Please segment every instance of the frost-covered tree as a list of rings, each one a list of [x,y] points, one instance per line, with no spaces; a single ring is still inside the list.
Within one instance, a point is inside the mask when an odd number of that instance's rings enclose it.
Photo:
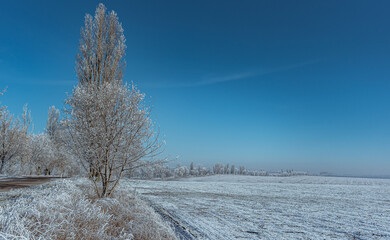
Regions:
[[[150,118],[150,109],[144,102],[145,96],[133,85],[124,84],[122,78],[125,50],[125,38],[123,34],[123,30],[115,12],[107,13],[104,5],[100,4],[96,10],[94,18],[88,14],[85,18],[85,26],[81,32],[81,39],[76,64],[76,68],[79,80],[78,84],[66,101],[66,127],[69,137],[68,144],[79,159],[84,169],[90,173],[90,177],[94,184],[96,193],[100,197],[110,196],[117,185],[124,172],[128,173],[140,166],[142,159],[153,157],[159,153],[160,145],[153,123]]]
[[[216,163],[213,168],[214,175],[215,174],[223,174],[224,172],[224,166],[222,164],[218,163]]]
[[[227,163],[224,168],[224,174],[229,174],[230,172],[229,164]]]
[[[152,157],[157,153],[160,146],[156,135],[153,128],[153,123],[150,118],[150,110],[144,104],[144,95],[139,92],[136,88],[125,85],[120,81],[106,83],[101,83],[98,87],[93,85],[83,84],[80,83],[73,91],[72,95],[66,101],[67,107],[66,111],[68,119],[67,126],[69,131],[70,139],[69,145],[73,151],[81,161],[82,166],[88,171],[90,171],[91,177],[95,185],[95,189],[99,197],[109,196],[117,185],[124,171],[130,171],[140,166],[139,160],[146,157]]]
[[[54,155],[53,163],[53,167],[55,171],[50,171],[50,173],[54,173],[58,175],[67,175],[69,176],[75,173],[79,172],[75,163],[74,155],[71,154],[70,151],[65,143],[67,138],[70,138],[66,134],[65,124],[60,119],[60,111],[53,106],[51,106],[48,111],[48,117],[45,132],[50,140],[51,141],[52,151]]]
[[[16,165],[19,166],[17,170],[20,174],[24,174],[29,170],[24,168],[28,163],[30,161],[31,153],[31,141],[29,131],[32,122],[31,117],[31,113],[26,104],[23,108],[23,113],[20,121],[20,123],[18,119],[17,121],[19,125],[19,144],[21,145],[19,153],[17,154],[18,162]]]
[[[31,118],[26,105],[23,112],[22,121],[18,118],[15,120],[13,115],[9,113],[5,106],[2,106],[0,110],[0,173],[3,173],[6,168],[12,171],[16,171],[20,172],[23,168],[28,158],[29,140],[27,132],[29,127],[31,123]],[[2,91],[1,95],[4,93]]]
[[[48,112],[48,117],[46,125],[46,132],[51,139],[58,139],[59,135],[60,123],[60,111],[53,106],[50,106]]]
[[[187,177],[189,174],[190,170],[185,166],[180,166],[178,163],[178,166],[174,169],[174,173],[175,177]]]
[[[210,169],[207,168],[202,166],[198,165],[197,172],[198,172],[198,176],[205,176],[210,174]]]
[[[90,14],[87,14],[85,18],[84,27],[81,31],[81,38],[76,63],[76,69],[79,83],[98,86],[102,83],[117,81],[122,79],[123,71],[125,64],[124,58],[126,46],[122,27],[118,20],[117,14],[113,11],[108,13],[104,5],[100,3],[93,18]]]
[[[243,175],[245,171],[245,167],[243,166],[239,166],[239,174],[242,175]]]
[[[165,162],[163,161],[155,161],[157,162],[153,162],[150,166],[153,170],[152,169],[153,174],[153,178],[159,178],[164,179],[172,176],[173,175],[170,170],[169,167],[164,165]]]
[[[232,174],[236,174],[236,171],[235,166],[236,165],[232,164],[230,173]]]
[[[53,144],[48,134],[44,133],[39,134],[31,136],[31,158],[30,162],[31,174],[40,175],[44,174],[45,175],[51,175],[55,166],[56,159],[55,158],[55,153]]]

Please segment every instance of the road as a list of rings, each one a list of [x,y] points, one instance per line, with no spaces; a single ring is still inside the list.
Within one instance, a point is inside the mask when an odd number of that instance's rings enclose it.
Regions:
[[[6,192],[12,189],[23,188],[41,184],[52,180],[53,179],[57,179],[61,177],[46,177],[42,176],[40,177],[20,177],[4,178],[0,179],[0,192]]]

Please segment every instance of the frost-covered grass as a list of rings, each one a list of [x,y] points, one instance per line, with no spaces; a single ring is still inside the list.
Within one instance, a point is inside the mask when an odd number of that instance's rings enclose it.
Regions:
[[[171,227],[143,201],[130,192],[130,186],[120,185],[112,198],[100,199],[95,198],[88,181],[84,179],[74,179],[70,180],[60,180],[29,188],[16,190],[0,194],[0,239],[116,239],[176,239]]]
[[[141,193],[154,204],[168,213],[199,239],[390,239],[390,179],[374,179],[302,176],[290,177],[264,177],[217,175],[215,176],[183,179],[179,181],[138,181],[130,183]]]

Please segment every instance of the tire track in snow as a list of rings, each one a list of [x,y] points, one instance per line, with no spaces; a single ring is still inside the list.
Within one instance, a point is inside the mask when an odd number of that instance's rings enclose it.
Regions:
[[[183,240],[191,240],[198,239],[198,235],[203,235],[196,230],[191,228],[188,224],[183,223],[181,219],[175,215],[171,213],[170,213],[164,208],[158,205],[152,203],[149,199],[143,198],[145,201],[149,202],[151,207],[166,221],[170,222],[173,226],[178,239]],[[197,234],[195,233],[198,232]]]

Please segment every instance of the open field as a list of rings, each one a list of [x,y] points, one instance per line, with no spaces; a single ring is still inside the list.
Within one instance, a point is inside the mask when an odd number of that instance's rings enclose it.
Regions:
[[[390,239],[390,179],[382,179],[345,178],[304,176],[294,177],[261,177],[219,175],[207,177],[183,179],[179,181],[141,181],[125,180],[136,187],[137,192],[142,194],[160,213],[178,224],[187,232],[189,237],[200,239]]]

